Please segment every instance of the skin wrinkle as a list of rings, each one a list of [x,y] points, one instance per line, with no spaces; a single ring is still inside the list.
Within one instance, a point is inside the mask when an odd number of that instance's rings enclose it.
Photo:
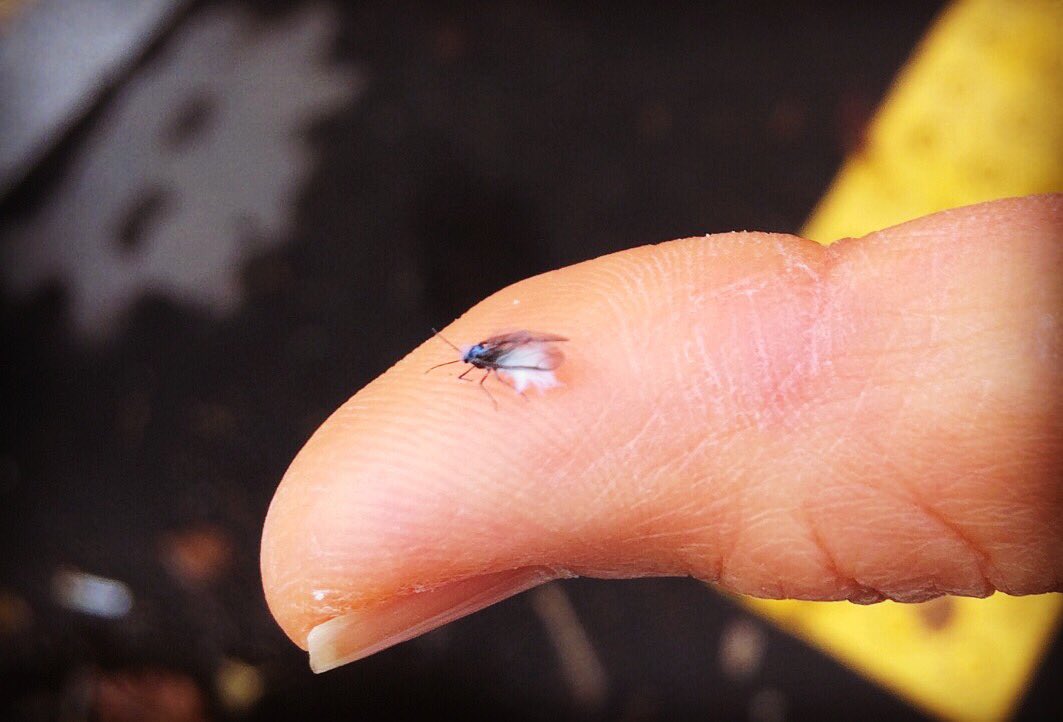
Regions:
[[[703,500],[696,496],[692,496],[680,505],[670,505],[652,515],[639,520],[639,526],[644,529],[656,528],[662,524],[669,526],[668,522],[684,518],[689,513],[702,510],[704,506]],[[666,532],[647,533],[646,531],[640,531],[625,540],[645,541],[665,534],[669,536],[681,536],[687,534],[690,530],[676,524]],[[662,471],[661,476],[672,476]],[[620,537],[622,541],[626,538]]]
[[[729,544],[725,542],[721,547],[717,553],[717,563],[714,569],[711,577],[711,581],[726,586],[729,575],[730,563],[733,558],[739,542],[739,535],[733,533],[729,535],[731,540]],[[724,538],[725,540],[729,537],[725,534]]]
[[[717,583],[723,578],[728,564],[743,537],[757,517],[750,518],[746,513],[747,506],[743,497],[751,493],[755,488],[743,480],[743,474],[737,469],[730,470],[722,469],[715,479],[705,472],[700,472],[695,478],[700,480],[687,487],[694,489],[711,487],[716,495],[703,496],[699,494],[691,495],[698,503],[703,516],[708,516],[709,520],[684,529],[685,536],[700,541],[686,544],[677,553],[680,559],[685,559],[684,565],[690,574],[705,581]],[[697,458],[693,455],[683,459],[683,471],[677,478],[688,478],[691,474],[684,469],[693,464]],[[710,555],[701,553],[695,558],[685,550],[694,548],[709,549]],[[728,450],[737,443],[735,435],[729,435],[723,449]],[[699,537],[699,532],[712,531],[708,539]],[[733,480],[725,487],[721,487],[720,480]]]
[[[833,264],[828,249],[804,240],[800,245],[801,254],[795,246],[786,256],[792,269],[796,265],[803,273],[791,285],[796,302],[792,310],[796,317],[792,320],[800,330],[797,336],[801,344],[790,374],[776,382],[780,389],[779,408],[789,407],[789,413],[794,417],[801,415],[804,406],[815,398],[811,392],[801,390],[821,387],[823,383],[818,342],[824,338],[832,342],[832,333],[822,331],[834,295],[832,279]],[[777,247],[784,244],[777,238],[773,238]]]
[[[613,282],[607,285],[598,282],[598,286],[602,289],[601,298],[609,312],[608,316],[614,325],[614,337],[622,346],[622,352],[616,356],[626,360],[626,364],[632,376],[637,376],[640,370],[636,365],[642,357],[641,349],[636,349],[635,341],[638,336],[632,329],[634,318],[626,304],[634,300],[642,300],[638,295],[632,294],[628,268],[632,263],[617,264],[620,268],[611,265],[607,270],[607,275],[613,277]]]
[[[615,456],[622,459],[626,457],[630,458],[633,451],[645,452],[639,445],[643,438],[652,433],[656,430],[656,424],[666,418],[658,405],[654,405],[653,409],[650,415],[639,422],[638,426],[628,438],[622,442],[616,445]]]
[[[776,405],[781,405],[782,400],[779,396],[779,383],[776,377],[775,367],[772,356],[768,353],[766,340],[757,305],[752,303],[747,295],[746,300],[750,302],[750,314],[754,320],[752,332],[753,332],[756,359],[760,367],[762,374],[768,378],[772,388],[777,389],[770,401]],[[757,415],[756,420],[758,429],[763,429],[761,416]]]
[[[810,512],[808,500],[804,500],[800,507],[803,520],[813,547],[820,555],[820,562],[834,578],[839,587],[843,590],[839,597],[860,604],[871,604],[886,599],[886,595],[870,586],[860,583],[853,574],[843,572],[834,554],[826,542],[820,530],[815,514]]]
[[[713,405],[707,393],[707,389],[701,384],[691,384],[687,387],[689,391],[689,397],[691,402],[688,408],[683,410],[688,418],[689,423],[696,423],[699,417],[704,415],[707,408]],[[677,357],[673,365],[673,373],[676,378],[682,378],[683,365]],[[689,350],[690,339],[684,347],[684,360],[687,368],[694,366],[690,361]]]
[[[980,575],[986,584],[988,584],[988,575],[986,571],[986,565],[989,561],[988,556],[976,543],[958,528],[948,523],[941,515],[936,513],[929,505],[917,499],[914,502],[924,516],[932,517],[939,525],[947,528],[972,554],[978,566]],[[828,556],[831,560],[831,564],[837,572],[837,563],[830,554],[817,528],[813,532],[815,542]],[[815,315],[818,320],[826,317],[820,306]],[[879,364],[884,361],[879,355]],[[865,393],[866,389],[861,391],[861,397]],[[828,259],[835,254],[827,254]],[[821,293],[818,300],[822,299]],[[747,520],[747,525],[751,520]]]
[[[699,291],[691,296],[691,307],[696,309],[702,307],[705,301],[710,299],[718,303],[739,296],[744,296],[764,290],[767,285],[764,281],[772,275],[772,271],[759,271],[724,285],[715,287],[707,291]]]
[[[700,366],[704,371],[711,384],[719,393],[713,394],[711,386],[708,390],[709,397],[713,399],[712,405],[715,415],[723,419],[725,409],[723,398],[723,382],[716,363],[710,357],[706,348],[704,335],[696,329],[691,335],[697,348],[698,355],[702,360]]]
[[[949,589],[949,593],[971,596],[987,596],[994,588],[983,568],[983,559],[988,560],[988,554],[979,548],[971,538],[955,529],[938,514],[916,497],[895,492],[883,487],[876,486],[862,478],[858,477],[851,480],[848,484],[860,486],[875,494],[879,494],[906,505],[925,519],[929,520],[958,542],[968,551],[970,559],[982,583],[981,588],[986,591],[980,595],[968,589]],[[904,529],[912,524],[902,524],[893,528]],[[892,600],[896,597],[888,595]]]
[[[787,387],[777,376],[775,358],[768,350],[765,334],[760,319],[759,309],[751,300],[748,277],[728,284],[725,288],[745,298],[750,305],[750,314],[754,320],[754,335],[758,339],[755,343],[757,354],[766,375],[774,376],[771,385],[778,389],[772,404],[780,408],[791,405]],[[798,313],[798,320],[802,322],[812,319],[809,330],[799,335],[810,345],[816,334],[814,325],[825,304],[824,281],[822,275],[812,272],[807,264],[800,262],[800,266],[805,272],[804,285],[811,284],[814,302],[812,312],[808,314]],[[782,270],[783,275],[792,273],[795,265],[795,254],[783,254],[785,266]],[[692,336],[696,337],[702,349],[704,348],[700,326],[695,326]],[[780,238],[774,235],[771,239],[776,255],[782,246]],[[749,426],[764,430],[763,419],[758,416]],[[758,273],[759,286],[764,289],[768,285],[764,280],[769,274]],[[812,246],[813,252],[818,253],[817,258],[825,258],[826,252],[818,246]],[[732,315],[732,334],[737,337],[737,319]],[[715,368],[707,359],[699,365],[703,368]],[[712,575],[718,579],[722,573],[722,559],[718,571]],[[780,272],[776,267],[770,274],[778,276]],[[746,519],[745,524],[747,528],[754,520]],[[785,378],[793,378],[792,370]],[[730,428],[735,431],[733,423]],[[802,375],[808,377],[807,372]]]
[[[1005,539],[994,539],[992,546],[996,554],[991,554],[986,546],[971,539],[973,547],[985,555],[983,573],[992,587],[1006,593],[1013,593],[1014,579],[1024,577],[1023,570],[1017,568],[1013,560],[1007,566],[1012,572],[1006,576],[1000,569],[1005,565],[995,562],[993,558],[1014,560],[1018,555],[1010,552],[1017,552],[1028,558],[1031,554],[1028,544],[1010,543]],[[981,507],[965,505],[964,516],[979,519],[978,529],[987,534],[993,531],[1007,531],[1015,528],[1017,521],[1015,507],[1022,509],[1022,501],[1010,500],[1006,503],[1001,500],[985,501]],[[1028,537],[1049,540],[1059,536],[1051,518],[1043,522],[1036,518],[1025,518],[1024,523],[1029,529]],[[958,523],[949,522],[949,514],[937,511],[944,523],[954,524],[957,533],[964,534]],[[979,469],[970,475],[983,477],[990,481],[998,475]],[[1046,584],[1045,591],[1059,586],[1058,582]]]
[[[728,508],[728,498],[734,494],[732,488],[721,488],[720,480],[734,475],[720,474],[715,478],[704,469],[695,473],[690,470],[696,465],[703,469],[709,468],[705,458],[705,448],[720,448],[718,441],[711,436],[703,436],[691,452],[679,460],[679,467],[670,470],[670,476],[678,481],[673,484],[681,484],[691,491],[690,499],[680,509],[681,513],[695,508],[699,513],[698,518],[708,517],[706,521],[680,529],[682,537],[691,540],[708,538],[712,542],[699,544],[712,552],[710,567],[713,571],[708,575],[704,574],[707,559],[703,552],[695,558],[687,551],[696,544],[689,541],[677,551],[678,558],[686,560],[684,565],[692,575],[713,582],[719,581],[721,570],[720,538],[727,535],[720,533],[729,526],[725,519],[720,518],[721,511],[726,512]],[[709,493],[698,493],[698,490],[706,490],[711,487],[716,491],[715,499]],[[731,436],[726,443],[728,447],[735,442]]]
[[[729,572],[736,554],[750,526],[748,522],[747,496],[750,491],[751,485],[747,483],[738,487],[739,492],[732,500],[732,511],[733,517],[731,526],[723,535],[723,547],[720,553],[719,571],[716,578],[726,585],[732,586],[736,589],[740,589],[739,580],[730,581]],[[740,478],[745,475],[737,474]]]
[[[965,546],[971,554],[977,566],[979,575],[983,581],[983,587],[1005,589],[1006,583],[1001,587],[1002,576],[992,570],[997,568],[990,552],[957,525],[951,522],[920,495],[918,483],[910,483],[904,487],[903,495],[882,490],[898,499],[911,504],[926,517],[931,518]],[[863,455],[866,457],[873,454],[884,468],[884,476],[903,480],[908,476],[905,471],[894,463],[884,441],[869,437],[862,440],[866,446]],[[863,477],[856,477],[853,482],[875,490]],[[969,472],[966,486],[970,487],[970,478],[976,471]],[[969,421],[968,415],[956,421]],[[896,391],[901,394],[901,388]]]

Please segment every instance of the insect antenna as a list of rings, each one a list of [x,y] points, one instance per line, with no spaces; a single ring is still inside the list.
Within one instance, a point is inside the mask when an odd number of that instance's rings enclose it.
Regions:
[[[426,374],[431,371],[442,366],[458,363],[462,362],[462,358],[454,360],[435,365],[431,367],[424,372]]]
[[[461,350],[442,335],[439,331],[434,328],[432,328],[433,333],[461,354]],[[442,366],[458,363],[463,361],[463,359],[458,359],[446,362],[431,367],[424,372],[426,374],[431,371]]]
[[[439,331],[432,327],[432,330],[436,336],[437,336],[461,354],[461,349],[444,337]]]

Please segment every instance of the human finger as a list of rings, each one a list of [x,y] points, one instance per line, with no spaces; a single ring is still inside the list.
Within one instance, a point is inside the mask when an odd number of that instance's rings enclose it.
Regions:
[[[471,343],[506,329],[531,329],[567,336],[561,386],[525,401],[504,386],[490,386],[499,407],[443,369],[426,376],[425,369],[454,357],[454,350],[433,337],[353,397],[322,426],[293,462],[274,498],[263,534],[262,569],[267,598],[276,619],[320,671],[357,658],[549,579],[564,576],[691,575],[732,590],[764,597],[916,601],[942,594],[1038,593],[1063,587],[1061,352],[1063,195],[1000,201],[942,213],[826,248],[785,234],[744,233],[713,235],[625,251],[523,281],[492,295],[443,331],[452,341]]]

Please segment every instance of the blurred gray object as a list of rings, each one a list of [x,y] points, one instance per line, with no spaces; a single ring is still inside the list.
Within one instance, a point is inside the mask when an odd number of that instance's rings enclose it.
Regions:
[[[118,79],[185,4],[186,0],[36,0],[16,9],[9,27],[0,30],[0,155],[0,198],[10,191],[48,151],[90,108],[99,95]]]
[[[0,282],[14,297],[26,297],[57,281],[67,296],[71,322],[84,340],[110,338],[138,299],[148,294],[189,304],[220,318],[237,309],[243,296],[238,272],[250,257],[289,238],[297,196],[316,159],[303,134],[309,124],[351,102],[363,86],[362,74],[327,61],[339,25],[334,7],[309,2],[268,23],[257,25],[253,14],[233,4],[204,6],[185,20],[100,104],[50,191],[46,201],[0,228]]]

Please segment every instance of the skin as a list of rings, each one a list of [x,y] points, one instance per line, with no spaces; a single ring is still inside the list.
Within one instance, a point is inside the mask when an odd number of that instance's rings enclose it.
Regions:
[[[311,646],[312,663],[319,671],[376,650],[546,580],[569,575],[604,577],[687,574],[736,592],[774,598],[920,601],[941,595],[1035,594],[1063,589],[1063,194],[1004,200],[950,211],[826,247],[788,235],[745,233],[713,235],[633,249],[525,280],[488,297],[442,332],[460,345],[518,327],[567,336],[560,388],[523,400],[490,378],[497,412],[477,389],[454,378],[463,366],[424,375],[424,369],[453,357],[453,349],[431,338],[337,410],[298,454],[276,493],[265,524],[261,562],[267,601],[280,626],[304,649],[312,627],[339,617]]]

